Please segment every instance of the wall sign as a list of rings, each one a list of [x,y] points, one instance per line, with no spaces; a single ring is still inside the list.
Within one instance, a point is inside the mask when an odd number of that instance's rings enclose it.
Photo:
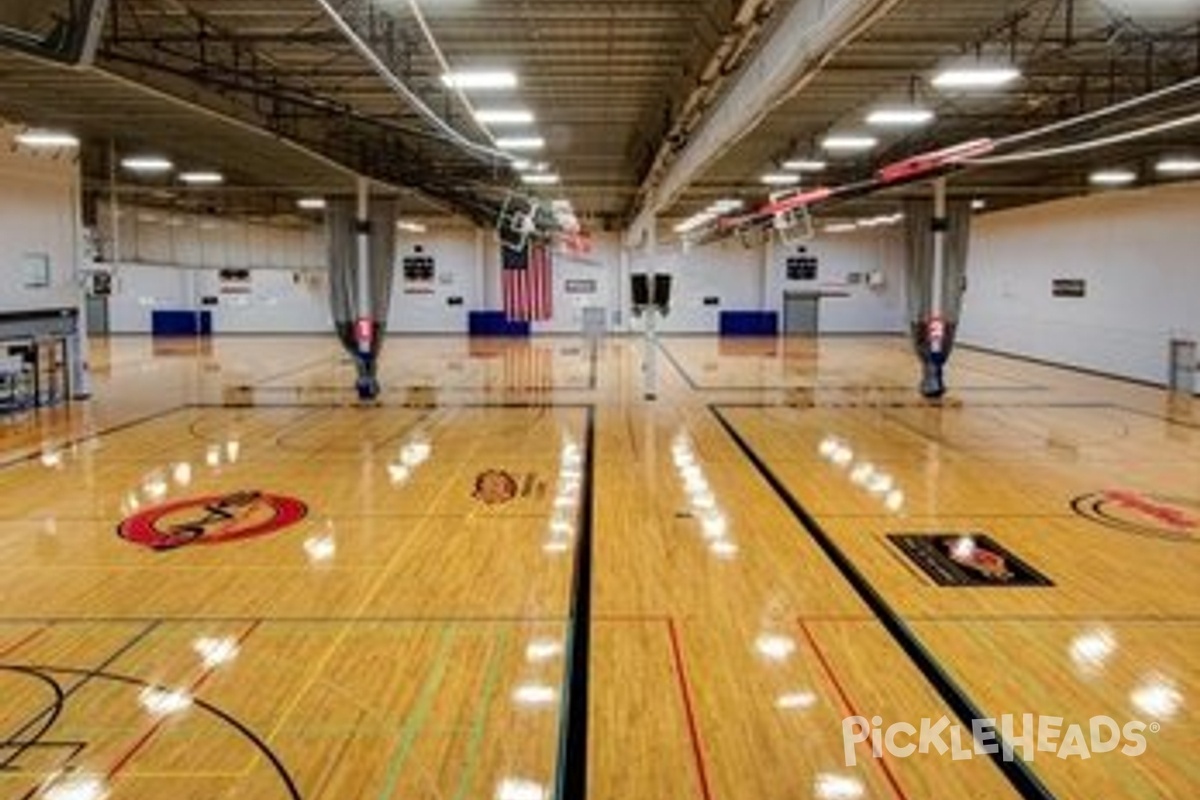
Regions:
[[[788,281],[808,281],[817,279],[818,275],[819,261],[817,256],[809,254],[806,248],[799,247],[796,255],[789,256],[786,261],[786,273]]]
[[[423,247],[419,245],[414,247],[412,254],[404,256],[402,260],[402,270],[406,294],[428,294],[434,292],[434,284],[436,277],[436,262],[433,256],[425,253]]]
[[[1086,296],[1086,280],[1080,279],[1054,279],[1052,283],[1052,296],[1058,298],[1082,298]]]
[[[592,279],[568,279],[565,283],[565,290],[567,294],[579,294],[588,295],[597,293],[597,281]]]
[[[45,253],[25,253],[22,258],[23,272],[23,284],[25,288],[45,288],[50,286],[51,281],[50,256]]]
[[[252,292],[252,276],[249,269],[221,269],[218,273],[221,294],[246,295]]]

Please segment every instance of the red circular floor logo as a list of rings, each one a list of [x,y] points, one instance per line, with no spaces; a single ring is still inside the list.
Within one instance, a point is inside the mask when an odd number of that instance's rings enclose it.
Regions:
[[[187,499],[148,509],[122,521],[117,533],[124,539],[156,551],[166,551],[189,545],[217,545],[275,533],[305,518],[307,514],[307,506],[297,499],[255,491],[245,491],[229,494]]]
[[[1105,526],[1130,533],[1181,542],[1195,542],[1200,540],[1200,501],[1184,498],[1160,496],[1125,490],[1106,490],[1077,497],[1071,503],[1072,509],[1081,516]]]

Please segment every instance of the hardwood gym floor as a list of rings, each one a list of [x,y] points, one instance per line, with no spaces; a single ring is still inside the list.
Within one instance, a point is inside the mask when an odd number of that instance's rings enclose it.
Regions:
[[[917,365],[905,340],[884,337],[723,342],[709,336],[662,339],[659,402],[642,401],[640,340],[551,338],[515,343],[431,337],[390,339],[384,354],[382,404],[357,407],[351,370],[331,338],[243,338],[166,345],[131,337],[93,344],[93,402],[0,419],[0,799],[575,800],[584,779],[594,800],[791,800],[801,798],[1192,798],[1200,787],[1193,694],[1200,686],[1200,404],[1162,391],[960,349],[951,363],[949,399],[934,406],[916,396]],[[845,749],[842,720],[855,716],[920,725],[946,716],[953,725],[1007,714],[1062,718],[1061,730],[1099,716],[1146,723],[1144,754],[1038,752],[1032,762],[931,753],[872,758],[870,741]]]

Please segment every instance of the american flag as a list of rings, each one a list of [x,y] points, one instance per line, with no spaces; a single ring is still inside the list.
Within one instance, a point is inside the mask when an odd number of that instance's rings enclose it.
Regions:
[[[524,249],[518,250],[502,247],[502,274],[503,304],[506,317],[513,321],[543,321],[552,318],[551,256],[548,248],[544,245],[529,243]]]

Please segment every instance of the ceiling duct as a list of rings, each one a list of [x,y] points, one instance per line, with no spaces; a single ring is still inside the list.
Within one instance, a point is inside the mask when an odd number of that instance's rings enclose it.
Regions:
[[[674,203],[691,182],[735,144],[758,127],[768,114],[803,88],[837,52],[893,9],[902,0],[798,0],[726,91],[708,116],[690,136],[674,161],[665,168],[657,161],[639,191],[638,217],[630,230],[636,236],[647,229],[654,216]]]

